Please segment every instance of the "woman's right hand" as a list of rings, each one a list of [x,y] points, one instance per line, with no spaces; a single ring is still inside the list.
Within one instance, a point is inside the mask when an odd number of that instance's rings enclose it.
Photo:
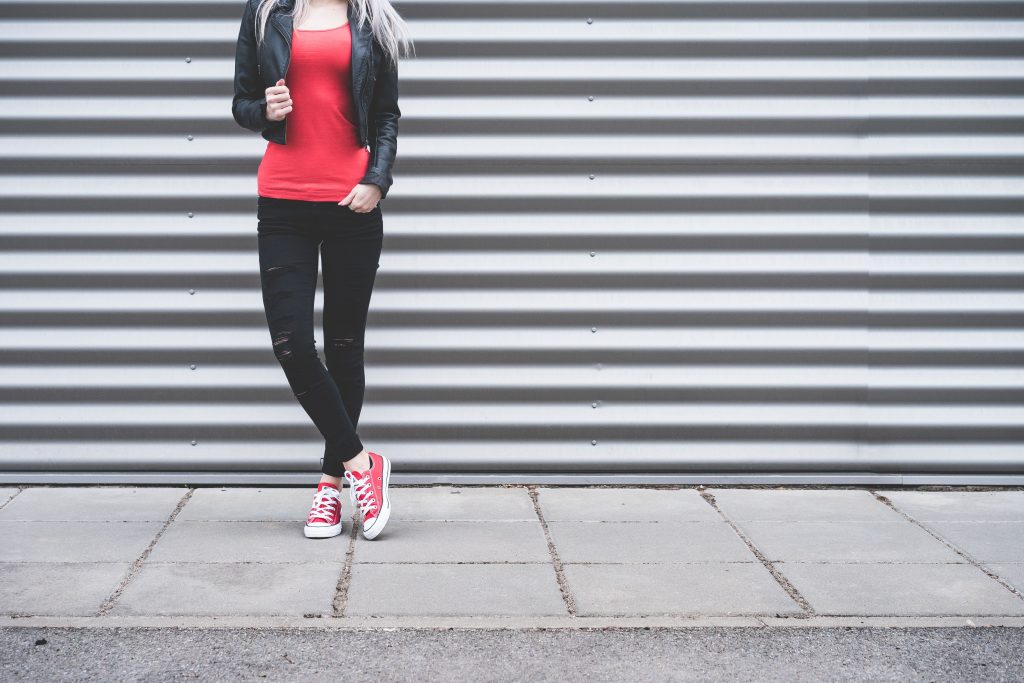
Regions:
[[[284,85],[285,81],[283,78],[278,80],[276,84],[266,89],[265,94],[267,102],[265,115],[268,120],[275,121],[282,121],[292,110],[292,102],[288,87]]]

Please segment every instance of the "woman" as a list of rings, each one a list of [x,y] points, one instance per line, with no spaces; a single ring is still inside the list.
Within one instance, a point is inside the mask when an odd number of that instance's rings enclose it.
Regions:
[[[237,123],[268,141],[257,175],[258,239],[263,301],[274,352],[298,401],[325,439],[322,473],[304,529],[306,538],[326,538],[341,534],[341,477],[349,482],[351,503],[359,508],[363,536],[369,540],[379,535],[391,515],[388,488],[391,464],[387,457],[365,450],[356,430],[365,388],[363,344],[367,313],[382,246],[383,224],[380,203],[392,184],[391,170],[396,155],[399,118],[397,72],[400,44],[408,56],[412,45],[405,23],[387,0],[247,0],[237,42],[232,111]],[[322,260],[324,299],[323,326],[326,368],[317,355],[313,333],[314,295],[317,283],[318,255]]]

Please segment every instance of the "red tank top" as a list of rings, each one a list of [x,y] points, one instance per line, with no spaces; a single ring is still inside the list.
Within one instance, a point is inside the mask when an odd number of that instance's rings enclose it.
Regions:
[[[316,201],[341,201],[366,174],[371,153],[359,143],[356,114],[351,95],[351,35],[349,23],[332,29],[316,30],[294,29],[290,62],[285,78],[293,103],[293,109],[287,116],[287,143],[282,145],[269,140],[257,173],[258,194],[267,197]]]

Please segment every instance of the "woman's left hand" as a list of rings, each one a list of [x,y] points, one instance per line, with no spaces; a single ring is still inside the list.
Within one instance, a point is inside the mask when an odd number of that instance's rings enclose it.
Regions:
[[[366,213],[372,210],[377,206],[382,194],[380,189],[376,184],[370,183],[368,184],[357,184],[344,199],[339,202],[340,206],[347,206],[355,212]]]

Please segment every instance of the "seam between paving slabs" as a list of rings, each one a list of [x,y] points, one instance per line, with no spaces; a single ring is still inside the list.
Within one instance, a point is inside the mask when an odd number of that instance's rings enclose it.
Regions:
[[[352,509],[349,542],[342,571],[338,581],[332,607],[332,616],[343,617],[347,607],[352,575],[352,569],[354,561],[355,544],[357,539],[359,518],[357,509]]]
[[[566,608],[570,617],[576,617],[577,613],[574,598],[564,572],[564,568],[541,508],[539,501],[538,488],[535,484],[526,487],[538,519],[542,527],[548,547],[556,577],[556,581]]]
[[[1024,594],[1007,582],[968,553],[926,525],[898,507],[886,496],[873,489],[868,489],[875,499],[927,533],[954,552],[962,557],[970,564],[984,573],[1019,599],[1024,599]]]
[[[0,511],[4,508],[20,494],[20,493],[26,489],[23,487],[17,487],[15,493],[9,498],[0,505]]]
[[[722,518],[733,530],[741,540],[756,557],[794,602],[804,611],[804,615],[796,615],[788,618],[805,618],[816,616],[814,609],[793,584],[784,576],[758,547],[739,528],[724,512],[719,506],[713,494],[702,486],[697,488],[699,494]]]
[[[140,571],[144,562],[151,553],[156,544],[193,495],[196,489],[190,487],[183,496],[157,533],[147,546],[131,565],[127,573],[120,583],[99,609],[96,616],[102,616],[112,609],[119,597]]]

